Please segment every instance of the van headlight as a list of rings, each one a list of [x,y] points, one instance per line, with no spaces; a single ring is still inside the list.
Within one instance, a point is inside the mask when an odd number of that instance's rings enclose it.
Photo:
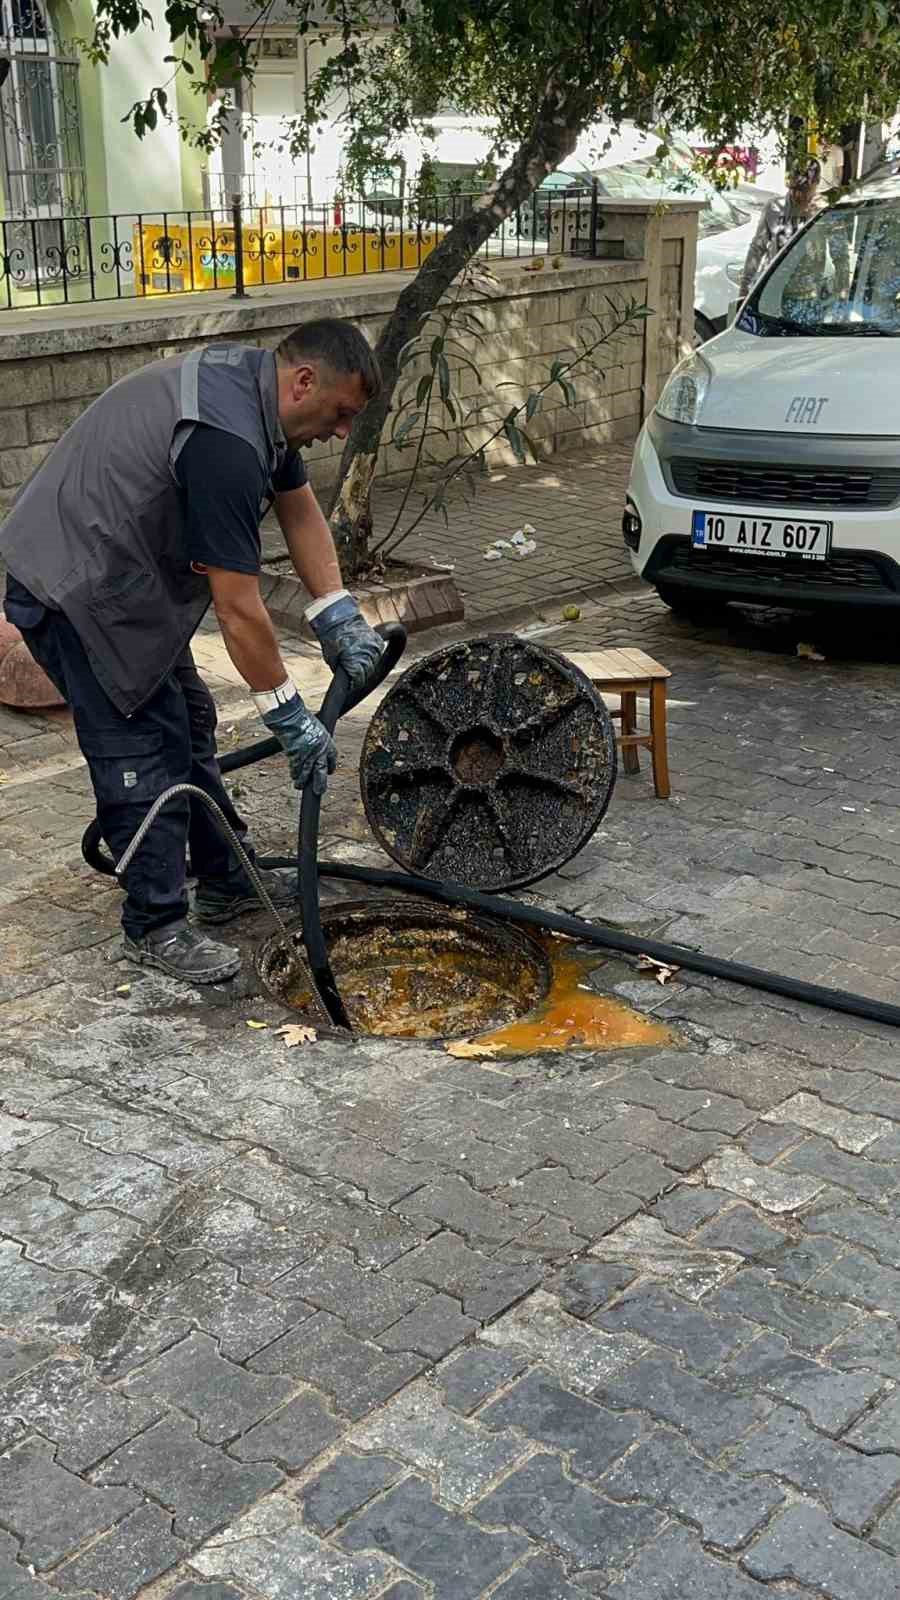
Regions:
[[[666,419],[689,425],[697,424],[710,382],[711,369],[698,352],[694,352],[685,358],[676,366],[665,385],[656,406],[657,413]]]

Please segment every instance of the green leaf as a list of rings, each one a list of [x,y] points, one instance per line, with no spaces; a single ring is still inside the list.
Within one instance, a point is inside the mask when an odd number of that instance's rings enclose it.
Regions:
[[[437,367],[441,398],[446,403],[450,395],[451,381],[450,369],[445,355],[441,352],[437,358]]]
[[[444,339],[443,335],[439,335],[432,340],[430,352],[430,361],[433,370],[437,366],[444,347]]]
[[[421,406],[427,398],[430,392],[433,381],[433,374],[429,373],[422,376],[417,387],[416,398],[416,405]]]
[[[507,417],[503,423],[504,432],[512,450],[519,462],[524,464],[526,460],[526,455],[523,437],[519,428],[511,418]]]
[[[421,419],[421,412],[417,411],[410,416],[404,419],[394,434],[394,442],[398,447],[402,447],[409,434]]]
[[[530,420],[540,408],[542,403],[542,394],[535,392],[528,395],[526,406],[526,419]]]
[[[572,407],[576,404],[576,391],[573,385],[569,379],[562,377],[557,381],[564,395],[567,406]]]
[[[563,369],[565,364],[561,359],[558,358],[553,361],[550,372],[550,382],[556,382]]]

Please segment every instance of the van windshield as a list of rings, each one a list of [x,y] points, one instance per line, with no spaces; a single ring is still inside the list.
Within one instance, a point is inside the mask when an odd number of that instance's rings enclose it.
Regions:
[[[757,286],[738,322],[740,328],[764,335],[831,336],[900,335],[900,196],[838,205],[824,211],[798,235]]]

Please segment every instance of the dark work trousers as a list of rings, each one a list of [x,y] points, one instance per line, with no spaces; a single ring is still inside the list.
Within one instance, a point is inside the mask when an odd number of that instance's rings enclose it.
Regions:
[[[182,653],[168,678],[152,698],[128,719],[118,711],[98,683],[75,629],[61,613],[48,611],[37,627],[21,629],[30,653],[53,681],[73,711],[78,742],[90,770],[102,835],[115,860],[120,858],[154,800],[171,785],[189,781],[215,798],[243,844],[247,831],[224,789],[217,761],[215,735],[217,716],[213,698],[198,674],[189,647]],[[203,804],[179,796],[163,808],[124,876],[125,899],[122,916],[124,932],[134,940],[185,917],[188,906],[186,887],[186,848],[189,843],[193,870],[201,883],[244,885],[244,873]]]

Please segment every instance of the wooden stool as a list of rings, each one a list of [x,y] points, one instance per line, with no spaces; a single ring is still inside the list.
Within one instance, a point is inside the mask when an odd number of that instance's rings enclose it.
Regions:
[[[617,740],[622,750],[624,772],[635,775],[639,770],[638,748],[645,747],[651,751],[655,793],[659,798],[670,798],[667,750],[666,711],[666,685],[671,672],[641,650],[621,648],[590,652],[563,652],[601,692],[616,692],[620,698],[620,710],[609,713],[620,720],[622,730]],[[648,695],[650,707],[650,734],[637,732],[636,698],[638,693]]]

